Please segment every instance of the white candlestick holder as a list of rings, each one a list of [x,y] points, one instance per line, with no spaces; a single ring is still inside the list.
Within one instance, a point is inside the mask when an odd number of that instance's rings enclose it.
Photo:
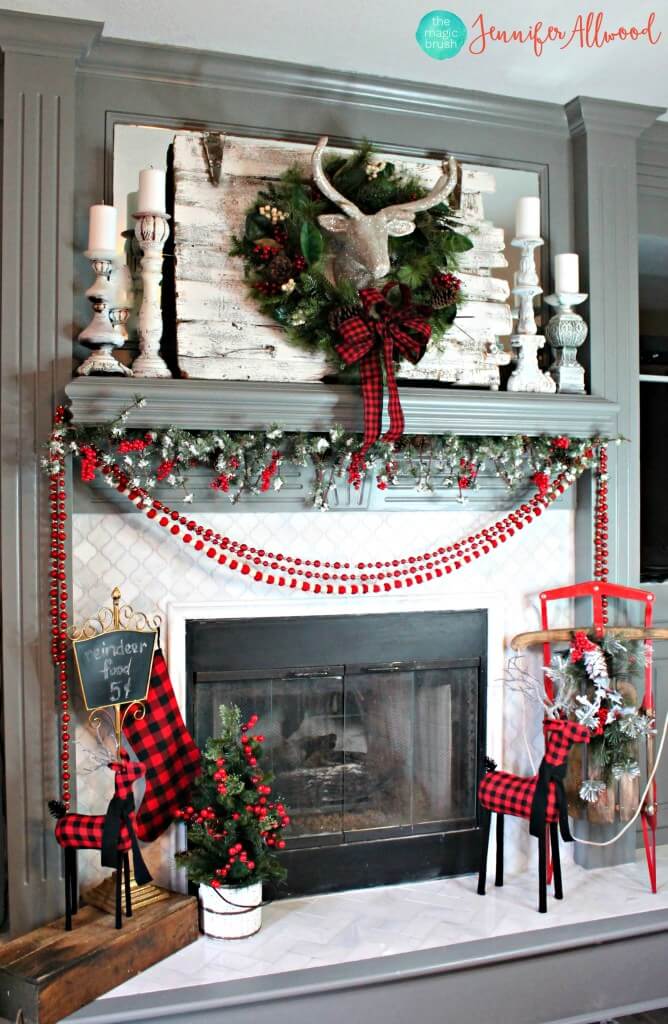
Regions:
[[[79,336],[79,341],[92,349],[91,355],[77,368],[78,375],[94,375],[107,374],[132,376],[132,371],[117,360],[113,353],[113,349],[122,347],[127,337],[124,324],[127,319],[127,311],[123,316],[123,307],[114,306],[115,287],[111,280],[116,254],[112,251],[89,251],[85,253],[90,262],[97,279],[87,290],[86,295],[93,307],[93,317],[88,325]]]
[[[143,253],[140,266],[143,292],[138,318],[138,332],[140,353],[133,363],[133,372],[136,377],[164,378],[173,376],[160,353],[160,344],[163,332],[161,301],[162,262],[164,245],[169,235],[169,216],[160,212],[141,212],[133,215],[136,221],[135,236],[138,244]]]
[[[531,239],[512,239],[511,245],[521,249],[519,269],[514,274],[514,286],[511,292],[514,299],[515,310],[513,315],[517,320],[517,331],[510,337],[515,363],[515,367],[508,381],[507,390],[513,392],[555,393],[556,385],[550,374],[541,371],[538,362],[538,352],[545,345],[545,338],[538,333],[534,310],[534,298],[542,293],[535,262],[535,249],[543,245],[543,240],[539,238]]]
[[[580,314],[574,311],[573,306],[579,305],[588,298],[588,293],[570,292],[556,292],[546,297],[545,301],[557,311],[550,319],[545,330],[546,337],[553,351],[554,359],[549,371],[560,393],[585,393],[585,370],[577,361],[577,350],[584,342],[588,334],[588,326]]]

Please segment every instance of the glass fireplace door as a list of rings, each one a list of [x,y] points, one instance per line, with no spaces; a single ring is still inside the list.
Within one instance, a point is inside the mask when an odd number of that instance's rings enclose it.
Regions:
[[[475,659],[453,662],[360,665],[211,673],[196,676],[194,690],[195,741],[202,745],[208,736],[219,734],[218,706],[237,703],[245,717],[255,711],[260,717],[258,729],[264,735],[269,764],[275,775],[274,788],[289,808],[292,823],[289,835],[291,845],[369,841],[371,832],[394,836],[452,829],[474,821],[478,747],[479,661]]]

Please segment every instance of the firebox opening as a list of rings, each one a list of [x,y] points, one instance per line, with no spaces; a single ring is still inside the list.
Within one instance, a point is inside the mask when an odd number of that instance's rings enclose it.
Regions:
[[[289,849],[283,852],[289,880],[278,896],[332,891],[468,872],[475,869],[478,846],[476,789],[481,770],[485,731],[487,615],[484,610],[365,615],[189,621],[187,629],[188,706],[191,728],[199,745],[218,731],[218,705],[238,703],[244,715],[259,714],[276,790],[290,809]]]

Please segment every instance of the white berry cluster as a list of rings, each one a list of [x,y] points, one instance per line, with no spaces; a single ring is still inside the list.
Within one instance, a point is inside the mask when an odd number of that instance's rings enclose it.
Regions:
[[[369,161],[366,165],[365,170],[367,177],[372,180],[377,178],[381,172],[386,168],[386,161]]]
[[[291,278],[281,285],[281,291],[288,295],[293,291],[296,286],[295,279]]]
[[[259,213],[263,216],[270,220],[272,224],[276,224],[287,219],[288,214],[274,206],[267,204],[259,207]]]

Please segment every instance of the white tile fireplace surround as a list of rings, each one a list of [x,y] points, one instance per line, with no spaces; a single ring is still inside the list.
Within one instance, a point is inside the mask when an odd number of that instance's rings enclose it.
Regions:
[[[342,598],[307,597],[253,583],[214,564],[170,538],[141,515],[75,514],[73,526],[73,587],[75,620],[94,614],[117,584],[124,601],[145,612],[160,611],[164,618],[163,644],[178,700],[185,699],[185,624],[188,618],[229,618],[329,614],[347,614],[485,608],[488,613],[488,752],[510,770],[528,773],[531,769],[524,736],[539,757],[542,740],[539,714],[501,684],[508,639],[517,632],[539,627],[537,596],[541,589],[573,583],[574,549],[574,515],[569,510],[554,510],[507,543],[460,572],[459,577],[435,581],[400,597],[379,595]],[[474,513],[464,508],[457,512],[328,513],[200,515],[199,520],[215,530],[259,547],[328,560],[393,558],[446,544],[489,523],[494,513]],[[90,766],[84,748],[95,744],[90,734],[80,726],[78,810],[98,812],[110,793],[110,782],[105,771],[84,772]],[[181,884],[173,865],[175,837],[169,834],[149,848],[146,856],[157,881],[174,887]],[[521,822],[510,822],[507,830],[506,857],[509,871],[523,869],[528,848]],[[96,856],[80,858],[83,884],[100,877]],[[568,623],[568,608],[563,609],[563,624]]]

